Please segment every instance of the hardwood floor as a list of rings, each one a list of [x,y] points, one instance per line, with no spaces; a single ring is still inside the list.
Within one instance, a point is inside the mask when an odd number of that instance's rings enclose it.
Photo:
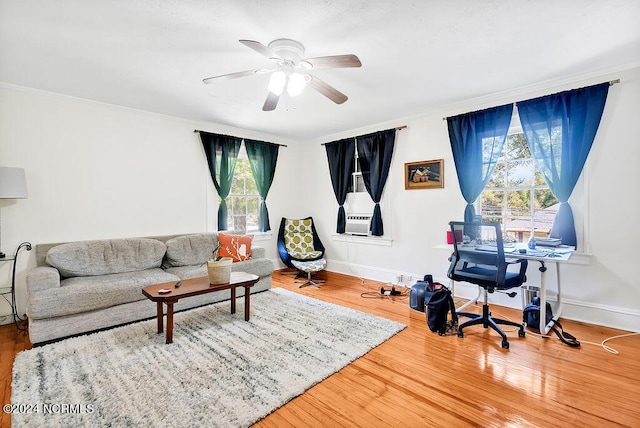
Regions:
[[[360,297],[363,292],[378,292],[382,284],[328,272],[321,273],[326,280],[320,289],[309,287],[299,289],[292,277],[274,271],[272,287],[281,287],[323,300],[370,313],[406,324],[406,329],[258,422],[255,427],[348,427],[489,426],[529,426],[533,427],[576,426],[592,427],[615,426],[640,427],[640,336],[626,336],[606,343],[617,350],[618,354],[609,353],[599,346],[587,342],[599,343],[605,338],[628,333],[618,330],[563,320],[563,326],[583,343],[581,349],[570,348],[555,338],[543,339],[528,333],[525,338],[518,338],[515,331],[509,332],[510,350],[502,349],[497,334],[477,326],[465,330],[465,337],[439,336],[428,331],[423,313],[410,310],[407,297]],[[31,347],[27,336],[12,325],[0,326],[0,376],[4,404],[10,401],[11,370],[15,354]],[[521,320],[521,311],[492,305],[493,315]],[[0,419],[2,427],[10,427],[10,416],[2,413]]]

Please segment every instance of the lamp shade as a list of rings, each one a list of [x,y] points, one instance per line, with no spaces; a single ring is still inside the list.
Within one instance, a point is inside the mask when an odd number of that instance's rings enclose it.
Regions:
[[[25,172],[23,168],[3,167],[0,166],[0,199],[27,199],[27,189]]]

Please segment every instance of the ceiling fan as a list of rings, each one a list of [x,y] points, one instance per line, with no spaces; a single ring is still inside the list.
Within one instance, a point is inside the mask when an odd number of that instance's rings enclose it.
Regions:
[[[361,67],[362,65],[358,57],[352,54],[307,58],[303,58],[305,48],[301,43],[291,39],[282,38],[271,41],[267,46],[259,42],[251,40],[238,40],[244,45],[263,55],[273,62],[276,67],[272,69],[254,69],[216,76],[203,79],[205,85],[220,80],[231,79],[259,74],[271,74],[268,87],[269,91],[263,107],[263,111],[271,111],[275,109],[278,103],[280,96],[285,89],[289,95],[293,97],[299,95],[307,84],[311,87],[337,104],[342,104],[348,99],[346,95],[310,73],[314,69]]]

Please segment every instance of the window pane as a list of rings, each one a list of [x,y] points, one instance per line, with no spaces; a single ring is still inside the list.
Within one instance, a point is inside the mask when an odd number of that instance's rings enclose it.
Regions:
[[[536,186],[540,186],[541,185],[546,187],[547,185],[546,181],[542,173],[536,168],[535,173],[535,184]]]
[[[518,191],[511,191],[507,192],[507,201],[509,209],[510,214],[514,216],[531,216],[531,201],[530,203],[531,192],[528,190],[522,190]]]
[[[246,233],[247,230],[257,232],[258,226],[259,204],[259,197],[256,184],[250,166],[246,153],[244,145],[242,144],[238,157],[231,186],[230,195],[227,199],[228,213],[228,228],[239,233]]]
[[[504,187],[507,173],[506,172],[506,165],[503,158],[501,157],[496,164],[494,171],[488,182],[487,187],[490,188],[500,187]]]
[[[555,205],[559,204],[559,202],[553,195],[550,189],[546,188],[547,189],[537,189],[534,191],[535,203],[535,210],[542,209],[546,209]],[[557,212],[558,206],[554,207],[554,212]]]
[[[244,181],[243,177],[238,175],[237,173],[237,169],[236,168],[236,173],[233,178],[231,187],[230,194],[235,195],[242,195],[244,192]]]
[[[234,197],[233,196],[229,196],[226,200],[227,208],[227,228],[231,228],[233,224],[233,201]]]
[[[505,191],[486,191],[482,193],[481,200],[481,213],[483,220],[488,221],[496,221],[501,218],[503,210],[504,205]]]
[[[363,178],[361,174],[357,174],[359,175],[355,176],[356,188],[355,192],[366,192],[366,189]]]
[[[549,189],[538,189],[534,191],[535,198],[534,225],[537,236],[543,236],[548,237],[550,233],[557,212],[559,208],[559,203],[555,197],[554,198]]]
[[[531,158],[531,153],[527,144],[525,137],[523,133],[516,134],[508,135],[505,145],[504,157],[509,161],[511,160]]]
[[[234,204],[233,206],[234,216],[241,215],[245,215],[246,213],[246,201],[245,197],[238,197],[234,198]]]
[[[534,172],[533,171],[533,163],[531,159],[518,159],[507,162],[507,187],[531,186],[533,183]]]
[[[505,220],[505,223],[503,227],[503,234],[509,237],[509,240],[515,242],[526,242],[530,235],[530,231],[532,226],[530,218],[507,217]]]
[[[254,232],[258,231],[258,227],[259,199],[258,197],[247,197],[247,205],[246,228],[247,232]]]
[[[525,139],[524,133],[509,135],[505,143],[504,151],[480,200],[480,211],[484,221],[496,221],[503,224],[504,237],[525,243],[534,229],[537,236],[548,236],[558,206],[558,202],[551,193],[541,172],[538,170]]]
[[[259,197],[252,197],[250,196],[246,198],[246,210],[247,214],[253,214],[257,215],[259,211]]]
[[[233,227],[233,231],[244,234],[245,232],[246,234],[246,216],[244,215],[236,215],[238,216],[234,216]]]
[[[254,179],[252,174],[248,176],[246,176],[245,183],[245,189],[246,195],[258,195],[257,185]]]

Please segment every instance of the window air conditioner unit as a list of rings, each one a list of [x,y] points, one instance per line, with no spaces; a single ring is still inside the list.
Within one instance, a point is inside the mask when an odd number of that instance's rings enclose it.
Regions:
[[[366,236],[370,235],[370,229],[371,215],[359,214],[347,214],[346,221],[345,234],[353,235]]]

